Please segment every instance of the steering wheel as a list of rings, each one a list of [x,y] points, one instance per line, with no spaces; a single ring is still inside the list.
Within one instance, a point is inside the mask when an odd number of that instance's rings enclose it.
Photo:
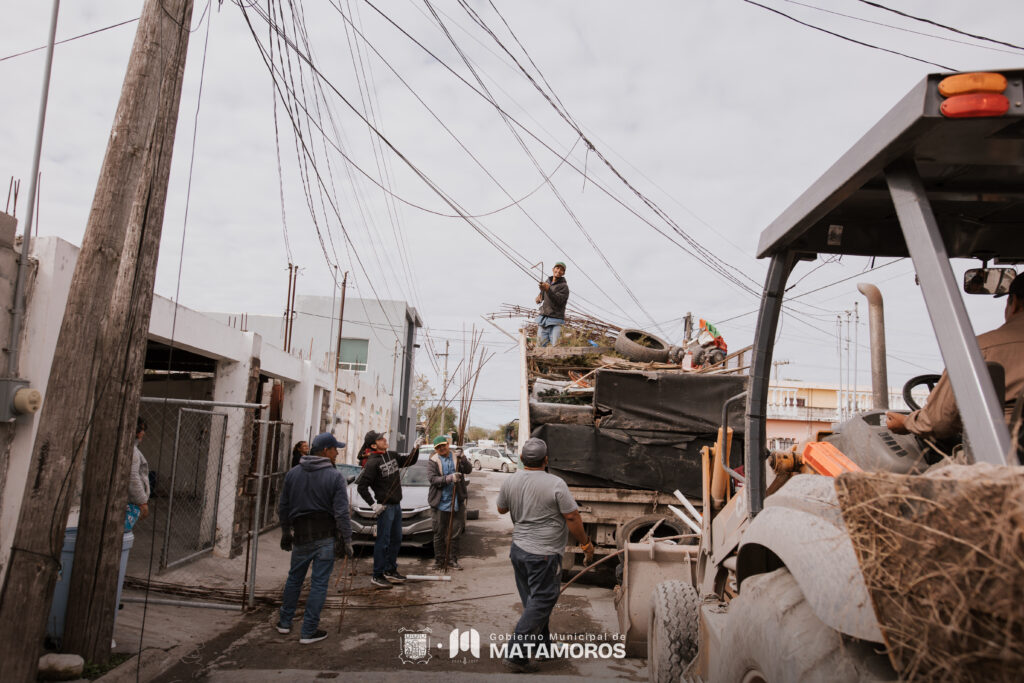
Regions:
[[[904,385],[902,391],[903,398],[908,407],[913,411],[920,410],[921,407],[912,396],[912,391],[919,386],[926,385],[931,392],[942,376],[938,374],[924,374],[910,378]]]

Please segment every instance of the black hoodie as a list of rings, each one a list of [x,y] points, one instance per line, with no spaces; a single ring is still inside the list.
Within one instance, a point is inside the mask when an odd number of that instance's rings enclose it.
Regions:
[[[401,474],[400,469],[414,464],[418,461],[419,449],[417,444],[409,454],[404,456],[394,451],[371,451],[367,460],[356,482],[359,494],[371,507],[375,502],[385,504],[395,504],[400,503],[402,496],[402,489],[400,481]],[[369,497],[371,488],[373,492],[373,498]]]

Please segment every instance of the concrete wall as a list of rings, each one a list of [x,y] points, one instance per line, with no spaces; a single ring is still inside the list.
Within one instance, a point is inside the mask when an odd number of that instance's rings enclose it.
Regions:
[[[144,382],[142,395],[188,394],[188,398],[201,398],[227,402],[245,402],[254,358],[262,374],[283,381],[286,398],[282,419],[293,422],[295,434],[308,433],[326,419],[319,406],[325,392],[330,392],[334,377],[311,362],[286,354],[253,332],[241,332],[198,312],[177,305],[164,297],[154,297],[149,339],[193,352],[216,360],[216,375],[189,386],[157,381]],[[43,393],[45,405],[49,372],[79,249],[66,241],[50,237],[34,241],[32,253],[36,268],[29,282],[27,311],[20,352],[20,375]],[[0,481],[0,581],[5,573],[25,486],[39,414],[19,417],[13,424],[14,433],[6,462],[6,481]],[[217,553],[227,554],[230,549],[238,481],[248,473],[249,454],[244,452],[242,410],[229,410],[227,442],[221,474],[221,494],[222,512],[218,517],[225,527],[217,529]]]

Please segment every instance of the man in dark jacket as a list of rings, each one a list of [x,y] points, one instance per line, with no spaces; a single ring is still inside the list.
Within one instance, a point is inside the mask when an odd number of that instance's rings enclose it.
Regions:
[[[416,442],[409,454],[403,456],[394,451],[387,451],[387,440],[385,434],[370,431],[364,441],[373,444],[363,468],[356,482],[358,493],[372,508],[377,519],[371,584],[381,589],[390,589],[392,583],[404,583],[406,579],[397,569],[397,559],[402,540],[401,479],[401,469],[417,463],[420,441]]]
[[[564,262],[558,262],[553,266],[552,276],[541,282],[539,286],[541,291],[534,302],[541,304],[538,317],[536,321],[538,325],[538,346],[557,346],[560,337],[562,326],[565,320],[565,311],[570,291],[564,276],[566,268]]]
[[[453,455],[446,437],[438,436],[433,442],[435,452],[430,456],[427,466],[429,483],[428,502],[432,509],[433,519],[433,539],[435,560],[434,569],[462,569],[458,562],[459,550],[459,540],[465,528],[467,491],[465,476],[472,471],[472,466],[462,454]]]
[[[325,601],[329,580],[336,558],[353,556],[347,483],[334,465],[338,452],[345,444],[336,440],[332,434],[324,432],[313,439],[309,454],[302,456],[298,465],[286,473],[278,511],[282,530],[281,549],[291,552],[291,564],[283,595],[276,629],[283,634],[290,633],[297,602],[308,569],[312,563],[311,585],[306,604],[300,640],[304,644],[317,642],[327,637],[327,632],[318,628],[321,610]]]

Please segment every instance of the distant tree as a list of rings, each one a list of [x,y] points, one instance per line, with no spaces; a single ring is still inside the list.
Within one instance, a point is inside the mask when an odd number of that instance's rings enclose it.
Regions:
[[[492,433],[491,438],[499,443],[515,444],[518,439],[518,419],[502,425]]]
[[[471,441],[478,441],[490,438],[490,433],[486,428],[474,426],[470,426],[466,432],[466,440]]]
[[[426,375],[417,373],[414,383],[412,402],[415,408],[418,422],[424,422],[427,418],[427,406],[434,401],[436,395],[434,389],[432,388]]]
[[[429,437],[428,442],[440,434],[449,434],[456,429],[458,417],[457,411],[453,408],[449,407],[444,410],[444,416],[443,426],[441,423],[441,407],[437,404],[426,407],[425,416],[425,420]]]

